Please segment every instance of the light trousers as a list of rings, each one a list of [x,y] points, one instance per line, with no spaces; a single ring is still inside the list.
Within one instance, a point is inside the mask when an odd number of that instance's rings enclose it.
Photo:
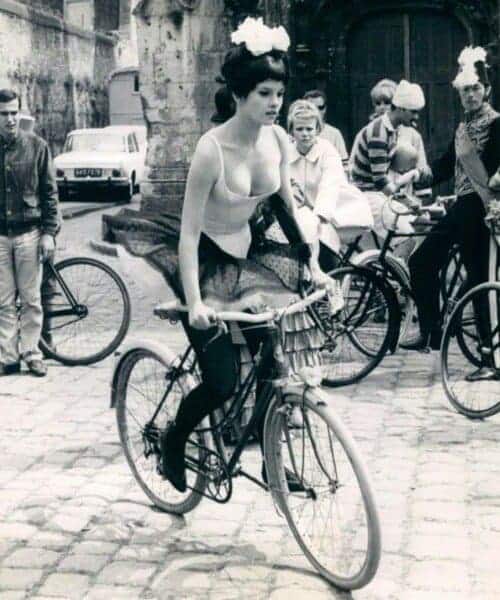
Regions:
[[[21,357],[32,359],[42,357],[38,347],[41,332],[43,317],[40,292],[42,271],[42,264],[39,259],[39,252],[40,230],[35,230],[27,233],[14,236],[8,236],[0,235],[0,361],[4,364],[17,363]],[[16,297],[19,301],[19,311],[16,303]]]

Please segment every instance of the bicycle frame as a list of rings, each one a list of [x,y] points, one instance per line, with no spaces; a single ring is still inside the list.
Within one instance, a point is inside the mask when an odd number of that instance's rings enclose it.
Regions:
[[[222,461],[225,473],[231,478],[240,475],[245,477],[264,489],[268,490],[268,485],[248,473],[242,469],[239,460],[249,440],[255,432],[257,423],[262,422],[268,410],[273,395],[280,393],[280,385],[273,380],[267,381],[260,393],[258,399],[255,403],[250,420],[244,427],[240,437],[229,455],[222,436],[223,429],[241,416],[245,404],[251,393],[253,385],[258,378],[261,366],[273,353],[273,347],[272,340],[267,340],[257,358],[253,358],[252,365],[249,372],[239,386],[231,400],[231,404],[221,419],[216,419],[224,409],[218,409],[209,416],[210,426],[199,425],[195,431],[209,433],[213,441],[218,459]],[[172,380],[151,419],[152,423],[161,410],[172,387],[176,373],[188,372],[193,373],[196,365],[196,360],[187,371],[184,366],[194,351],[190,346],[184,354],[175,372],[172,376]],[[231,493],[220,499],[215,494],[202,494],[219,503],[227,502],[230,498]],[[196,472],[201,468],[186,457],[186,468]]]
[[[402,289],[405,294],[415,301],[415,297],[411,288],[400,276],[399,274],[386,259],[387,253],[392,250],[391,244],[394,239],[401,238],[415,238],[431,236],[438,236],[443,235],[438,231],[433,231],[432,227],[437,224],[439,220],[431,220],[425,230],[417,232],[405,233],[398,232],[397,225],[399,218],[407,213],[402,214],[395,212],[395,220],[392,226],[388,228],[388,233],[381,245],[374,231],[371,232],[376,246],[380,251],[378,258],[378,262],[381,268],[377,269],[386,280],[394,279]],[[452,293],[456,286],[460,276],[460,272],[463,265],[464,264],[460,256],[459,260],[455,262],[455,269],[449,284],[445,288],[445,293],[443,299],[443,305],[440,311],[440,322],[443,323],[447,314],[449,314],[455,305],[457,300],[456,295],[452,297]],[[359,249],[359,243],[362,236],[359,236],[349,244],[345,253],[343,259],[349,261],[355,251]],[[450,250],[449,256],[453,255],[454,246]]]
[[[50,273],[47,277],[52,277],[56,279],[59,284],[71,307],[72,308],[54,309],[50,308],[44,311],[44,318],[50,318],[74,315],[79,318],[85,317],[87,313],[87,308],[83,305],[79,304],[64,280],[61,275],[56,269],[52,261],[45,261],[44,266]]]
[[[199,434],[208,433],[212,438],[216,452],[207,447],[201,447],[205,452],[215,454],[223,467],[223,475],[229,479],[240,474],[267,490],[268,485],[245,472],[239,464],[239,459],[248,441],[255,431],[255,426],[264,419],[273,396],[280,395],[282,389],[289,381],[289,376],[284,359],[281,343],[281,333],[280,320],[285,311],[269,311],[260,315],[254,315],[261,321],[255,320],[269,329],[270,335],[261,347],[257,356],[253,358],[253,363],[249,372],[234,394],[230,408],[220,421],[216,421],[216,416],[224,409],[218,409],[209,416],[210,427],[203,424],[195,429]],[[260,392],[249,421],[244,427],[240,438],[229,456],[222,437],[222,428],[240,416],[244,405],[252,390],[252,385],[259,377],[264,365],[268,359],[273,360],[272,373]],[[183,374],[194,376],[196,369],[196,359],[191,359],[194,351],[190,345],[180,359],[161,350],[159,345],[154,342],[150,345],[161,355],[165,355],[165,362],[171,370],[170,379],[159,403],[144,430],[150,429],[156,436],[156,430],[153,424],[163,407],[178,375]],[[138,347],[133,342],[121,354],[113,374],[111,408],[115,405],[116,379],[121,363],[129,353]],[[301,310],[328,294],[326,290],[311,293],[309,298],[293,303],[297,310]],[[234,313],[221,313],[228,321],[247,319],[250,325],[252,315],[240,312]],[[176,320],[176,316],[172,316],[171,310],[178,314],[176,309],[163,309],[158,306],[154,313],[161,318]],[[201,470],[202,474],[207,475],[202,466],[191,461],[186,454],[186,468],[194,471]],[[194,490],[218,502],[227,502],[231,496],[231,491],[221,499],[215,495]],[[140,347],[146,347],[143,341]]]

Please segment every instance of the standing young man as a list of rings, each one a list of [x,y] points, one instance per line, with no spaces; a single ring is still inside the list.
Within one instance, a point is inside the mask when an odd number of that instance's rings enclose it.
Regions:
[[[349,157],[343,136],[339,129],[326,123],[327,105],[327,98],[325,93],[320,90],[309,90],[304,94],[304,98],[316,106],[321,116],[323,123],[323,127],[320,133],[320,137],[327,140],[332,144],[339,154],[344,168],[347,167]]]
[[[428,348],[439,349],[441,333],[439,315],[439,273],[445,264],[449,249],[454,242],[458,243],[467,273],[468,286],[472,287],[488,280],[488,269],[490,234],[484,220],[489,202],[494,198],[492,178],[500,164],[500,115],[490,106],[489,97],[491,89],[487,75],[486,52],[480,47],[466,47],[459,56],[459,72],[453,83],[458,92],[464,112],[464,116],[446,153],[431,165],[434,185],[453,178],[457,200],[446,215],[434,229],[440,236],[429,235],[411,257],[409,262],[412,285],[417,305],[420,327],[420,336],[412,342],[400,345],[406,349],[421,350]],[[498,378],[500,374],[493,367],[491,353],[487,340],[489,336],[488,307],[475,306],[475,311],[482,345],[480,349],[483,359],[482,366],[465,377],[469,381]]]
[[[19,116],[20,100],[16,92],[9,89],[0,89],[0,374],[8,375],[20,372],[20,360],[24,360],[30,372],[37,376],[44,376],[48,372],[38,348],[42,325],[41,289],[42,262],[52,257],[55,249],[55,237],[60,227],[57,191],[49,149],[45,141],[33,133],[25,132],[19,129]],[[17,297],[20,304],[19,317],[16,304]]]

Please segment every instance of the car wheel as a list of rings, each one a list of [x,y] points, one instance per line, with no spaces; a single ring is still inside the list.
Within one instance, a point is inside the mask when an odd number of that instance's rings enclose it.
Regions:
[[[58,193],[59,201],[63,202],[68,201],[69,197],[68,190],[64,187],[59,187],[58,189]]]
[[[132,179],[127,187],[117,190],[117,194],[119,201],[123,202],[124,203],[130,203],[132,199],[134,187],[134,182],[133,177]]]
[[[140,184],[136,181],[136,177],[135,172],[132,176],[133,188],[133,193],[139,193],[140,189]]]

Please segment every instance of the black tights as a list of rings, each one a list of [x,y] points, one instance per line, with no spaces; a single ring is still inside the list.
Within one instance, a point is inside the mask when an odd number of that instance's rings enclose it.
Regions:
[[[428,235],[409,259],[411,282],[416,301],[421,333],[425,337],[439,337],[441,327],[439,301],[439,275],[446,262],[451,245],[457,241],[467,274],[467,284],[469,289],[488,280],[489,232],[484,222],[485,213],[481,199],[476,193],[458,197],[448,214],[432,229],[440,235]],[[483,344],[488,344],[490,327],[489,323],[487,302],[481,297],[475,304],[474,308],[478,322],[479,335]]]
[[[184,445],[190,434],[204,418],[231,398],[236,388],[239,372],[239,351],[232,341],[230,332],[219,336],[208,344],[217,332],[216,326],[206,330],[195,329],[189,325],[187,316],[183,316],[182,321],[187,336],[196,353],[202,376],[202,382],[186,396],[179,408],[175,421],[169,435],[170,439],[174,438],[176,445]],[[248,324],[241,324],[242,331],[251,354],[255,356],[269,335],[265,326],[249,328]],[[257,385],[257,401],[263,401],[269,397],[269,385],[268,380],[271,374],[272,357],[260,363],[260,375]],[[264,414],[256,426],[258,438],[262,447]]]

